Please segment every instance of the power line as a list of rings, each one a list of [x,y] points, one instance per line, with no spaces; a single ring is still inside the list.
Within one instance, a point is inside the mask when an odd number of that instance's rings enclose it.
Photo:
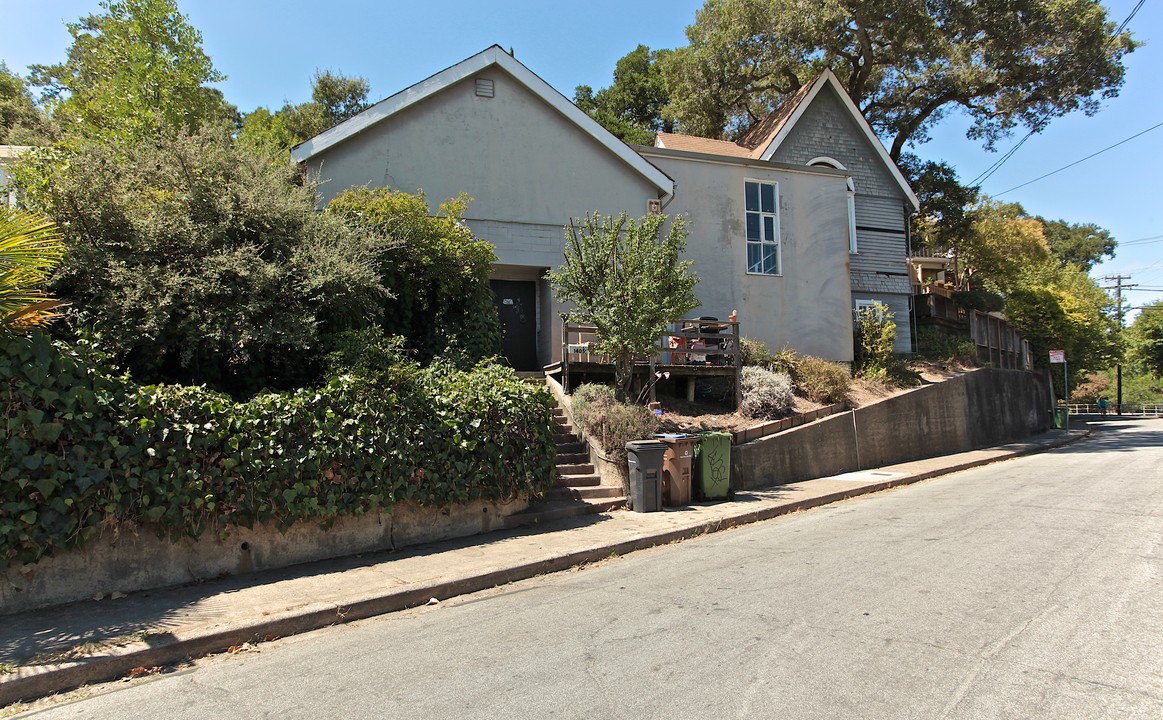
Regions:
[[[1047,112],[1034,123],[1034,127],[1006,154],[969,183],[969,186],[975,186],[983,183],[1006,163],[1027,140],[1042,129],[1049,119],[1051,113]],[[1103,56],[1113,42],[1117,39],[1144,4],[1145,0],[1140,0],[1137,4],[1109,38],[1103,49]],[[1097,55],[1076,77],[1076,81],[1081,79],[1094,65],[1098,59]]]
[[[1074,162],[1045,174],[1034,179],[1018,185],[993,195],[995,198],[1015,190],[1031,184],[1056,174],[1113,149],[1153,130],[1163,127],[1163,121],[1147,129]],[[1123,243],[1124,246],[1133,243]]]
[[[1151,244],[1163,241],[1163,235],[1157,235],[1118,243],[1122,248],[1130,245],[1147,244]]]

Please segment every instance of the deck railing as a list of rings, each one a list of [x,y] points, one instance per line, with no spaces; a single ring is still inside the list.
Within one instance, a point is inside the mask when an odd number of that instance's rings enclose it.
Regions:
[[[634,358],[636,372],[644,372],[648,382],[659,369],[678,376],[725,375],[734,377],[736,408],[741,401],[741,382],[742,356],[740,350],[740,325],[737,320],[685,319],[672,323],[672,328],[656,342],[654,351],[648,356]],[[596,326],[563,321],[561,366],[563,388],[569,393],[571,367],[613,366],[613,359],[594,350],[594,345],[600,340]],[[654,391],[651,385],[650,398],[654,400]]]

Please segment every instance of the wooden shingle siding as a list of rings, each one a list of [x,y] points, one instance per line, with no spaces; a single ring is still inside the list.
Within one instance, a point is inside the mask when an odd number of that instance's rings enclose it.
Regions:
[[[905,213],[902,201],[899,197],[876,197],[860,193],[857,187],[856,202],[856,223],[858,228],[874,228],[889,231],[900,232],[902,251],[905,244],[904,234],[905,230]]]
[[[898,273],[903,276],[907,274],[907,262],[904,244],[899,236],[889,234],[857,229],[858,253],[851,257],[851,267],[853,272],[877,272]]]

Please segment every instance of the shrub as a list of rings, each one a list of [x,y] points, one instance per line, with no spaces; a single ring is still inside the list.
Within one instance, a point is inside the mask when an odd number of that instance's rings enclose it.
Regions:
[[[1079,383],[1071,392],[1071,402],[1090,404],[1096,403],[1100,397],[1109,396],[1111,392],[1111,379],[1104,374],[1091,373],[1086,376],[1083,382]]]
[[[768,367],[770,363],[774,360],[774,356],[768,349],[764,342],[752,338],[742,337],[740,340],[740,345],[741,361],[744,366],[763,367]]]
[[[945,332],[937,328],[923,327],[918,329],[917,338],[919,353],[924,358],[945,363],[966,366],[976,365],[977,355],[976,347],[969,338],[959,335]]]
[[[1005,299],[996,293],[980,290],[971,290],[969,291],[956,291],[952,293],[952,300],[956,306],[971,310],[976,310],[986,312],[1001,312],[1005,306]]]
[[[332,342],[332,350],[325,359],[326,373],[328,379],[350,374],[370,379],[380,379],[405,372],[413,365],[410,357],[411,353],[404,347],[405,339],[401,336],[387,336],[380,327],[375,326],[361,330],[347,331],[336,335]]]
[[[576,389],[572,396],[571,405],[574,417],[586,435],[612,461],[624,466],[626,457],[625,442],[647,438],[659,429],[659,420],[648,408],[638,405],[624,404],[617,401],[614,389],[608,386],[592,384],[583,384]]]
[[[425,363],[440,355],[457,355],[466,358],[467,366],[501,351],[501,329],[489,281],[492,265],[496,260],[493,245],[475,236],[462,219],[471,199],[463,195],[440,204],[434,216],[422,191],[412,194],[387,188],[371,189],[366,187],[349,189],[331,201],[325,215],[342,218],[352,228],[393,241],[379,256],[377,268],[384,284],[395,296],[377,304],[377,321],[388,334],[403,335],[407,346],[417,351],[417,358]]]
[[[342,221],[316,212],[314,189],[282,155],[250,153],[233,144],[225,131],[204,130],[190,136],[162,137],[147,143],[86,140],[25,153],[15,173],[28,201],[58,222],[67,251],[56,275],[54,294],[71,304],[82,325],[91,325],[107,348],[139,381],[206,384],[242,397],[267,387],[290,388],[317,380],[323,339],[330,332],[368,325],[386,292],[373,265],[386,241],[353,232]]]
[[[856,369],[861,376],[882,374],[892,354],[896,327],[892,314],[883,303],[876,302],[871,306],[861,308],[855,312],[856,352]]]
[[[762,341],[744,337],[740,341],[741,360],[744,366],[760,367],[777,372],[793,374],[797,359],[797,354],[792,348],[786,347],[778,353],[773,354]]]
[[[792,380],[786,373],[778,373],[759,367],[743,367],[742,372],[742,401],[739,410],[746,417],[761,419],[774,419],[789,414],[794,404],[794,396]]]
[[[814,402],[830,404],[845,402],[848,397],[851,380],[848,368],[843,364],[829,361],[813,356],[803,356],[798,360],[793,378],[800,389]]]
[[[262,393],[243,403],[203,387],[140,385],[114,375],[80,350],[53,345],[42,333],[25,338],[0,336],[0,398],[6,431],[0,446],[0,565],[33,562],[56,549],[81,546],[102,527],[151,522],[161,535],[198,537],[206,531],[271,522],[282,530],[304,520],[327,523],[337,517],[387,510],[401,501],[436,507],[476,500],[503,501],[548,490],[554,476],[552,397],[543,389],[532,388],[500,365],[482,365],[464,373],[440,364],[423,369],[411,364],[398,382],[347,375],[334,378],[321,387],[285,393]]]
[[[884,377],[890,385],[900,388],[915,387],[921,385],[923,380],[919,371],[912,367],[904,357],[896,356],[890,356],[884,368]]]

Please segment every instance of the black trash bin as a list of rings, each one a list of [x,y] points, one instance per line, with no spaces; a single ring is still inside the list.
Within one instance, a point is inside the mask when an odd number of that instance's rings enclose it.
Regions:
[[[662,475],[663,457],[668,445],[655,441],[631,441],[626,444],[629,474],[630,495],[628,502],[630,509],[639,512],[653,512],[662,510]]]

